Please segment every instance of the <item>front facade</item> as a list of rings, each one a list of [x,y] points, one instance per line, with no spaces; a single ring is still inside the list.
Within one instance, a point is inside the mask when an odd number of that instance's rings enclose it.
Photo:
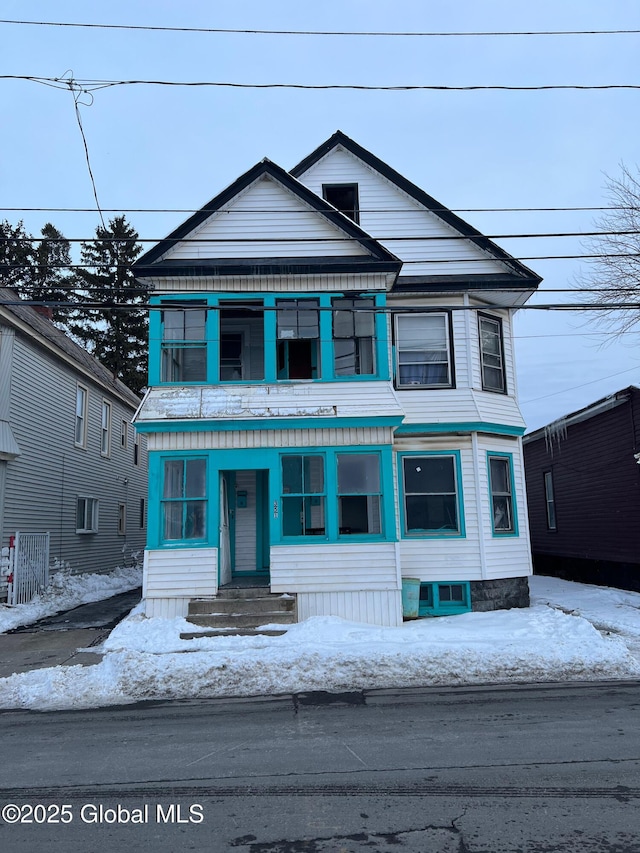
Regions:
[[[135,275],[152,288],[149,389],[135,422],[149,444],[149,533],[144,565],[147,615],[185,615],[190,597],[214,597],[222,586],[247,578],[261,578],[273,592],[296,595],[298,619],[327,614],[386,626],[402,622],[402,578],[420,580],[420,614],[431,615],[527,604],[531,568],[521,447],[524,426],[517,402],[511,326],[513,313],[532,294],[540,278],[339,131],[288,174],[268,160],[256,165],[135,264]]]
[[[533,556],[536,573],[558,576],[566,579],[640,591],[640,388],[631,385],[524,437],[524,453]]]
[[[0,544],[5,552],[14,533],[50,533],[50,560],[54,567],[70,566],[76,572],[109,570],[141,560],[146,538],[147,480],[146,439],[137,437],[131,422],[140,400],[90,355],[61,332],[47,317],[22,304],[13,291],[0,288]]]

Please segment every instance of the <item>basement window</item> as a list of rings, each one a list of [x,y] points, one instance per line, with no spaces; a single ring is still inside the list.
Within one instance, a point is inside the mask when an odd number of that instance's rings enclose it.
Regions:
[[[435,582],[433,583],[422,583],[420,587],[419,616],[440,616],[453,615],[471,611],[470,582]]]

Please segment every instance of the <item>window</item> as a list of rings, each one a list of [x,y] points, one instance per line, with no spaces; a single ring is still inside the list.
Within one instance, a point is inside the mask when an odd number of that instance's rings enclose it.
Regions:
[[[357,223],[359,223],[358,183],[346,183],[344,184],[323,184],[322,189],[323,198],[344,214]]]
[[[458,490],[458,459],[456,453],[451,455],[407,456],[402,457],[404,486],[404,535],[434,534],[449,535],[462,535],[463,531]]]
[[[167,541],[188,540],[204,540],[206,536],[206,459],[199,458],[164,460],[164,479],[162,505],[163,539]]]
[[[435,582],[420,584],[419,616],[438,616],[453,615],[471,610],[470,584],[466,582]]]
[[[544,473],[544,482],[546,509],[547,521],[547,528],[550,530],[557,530],[553,477],[552,472],[549,471]]]
[[[140,462],[140,437],[136,430],[134,434],[134,448],[133,461],[135,466],[139,466]]]
[[[314,299],[276,300],[277,316],[277,374],[279,379],[314,379],[319,377],[319,299]]]
[[[205,304],[201,302],[192,302],[194,307],[182,308],[164,308],[162,313],[161,382],[202,382],[207,380],[206,308],[196,307]]]
[[[126,450],[128,446],[128,422],[124,418],[121,422],[121,448]]]
[[[368,534],[381,534],[381,494],[380,459],[378,454],[350,454],[342,453],[337,455],[339,535]]]
[[[513,499],[513,482],[511,460],[510,456],[489,455],[489,478],[493,533],[498,534],[512,534],[516,533]]]
[[[264,313],[262,301],[244,302],[226,301],[220,304],[220,380],[234,382],[264,379]]]
[[[122,536],[126,535],[126,504],[122,503],[119,503],[118,508],[118,535]]]
[[[104,400],[102,402],[101,415],[101,442],[100,449],[101,455],[107,457],[110,455],[111,437],[111,405],[108,401]]]
[[[140,529],[143,529],[145,525],[146,503],[145,498],[140,498],[139,517],[139,525]]]
[[[452,383],[452,375],[449,336],[449,314],[428,314],[400,315],[396,317],[397,388],[425,387],[450,387]]]
[[[282,473],[282,532],[284,537],[293,536],[310,536],[325,535],[326,530],[325,513],[325,490],[324,457],[319,455],[285,455],[281,457]]]
[[[336,376],[371,375],[375,373],[374,361],[375,315],[373,311],[374,305],[374,298],[337,298],[332,300],[333,320],[334,372]]]
[[[506,388],[503,344],[502,319],[479,314],[480,354],[481,360],[482,386],[483,390],[506,393]]]
[[[75,429],[75,445],[79,447],[86,447],[87,429],[87,414],[88,392],[84,386],[77,385],[76,406]]]
[[[93,533],[98,532],[98,500],[90,497],[78,497],[76,508],[76,533]]]

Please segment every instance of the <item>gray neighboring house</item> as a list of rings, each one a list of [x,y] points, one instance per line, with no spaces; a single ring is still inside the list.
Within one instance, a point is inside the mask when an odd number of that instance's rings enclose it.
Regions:
[[[14,532],[33,533],[50,532],[50,563],[55,567],[68,564],[74,572],[107,571],[121,565],[131,565],[144,550],[146,535],[147,458],[145,437],[136,436],[131,420],[141,400],[98,361],[55,326],[48,317],[19,301],[14,291],[0,287],[0,547],[6,548]],[[0,598],[6,595],[6,578],[0,578]]]

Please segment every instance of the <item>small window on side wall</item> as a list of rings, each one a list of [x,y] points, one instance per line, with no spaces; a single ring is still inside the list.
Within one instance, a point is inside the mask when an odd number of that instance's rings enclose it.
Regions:
[[[98,532],[98,500],[94,498],[81,496],[77,498],[76,509],[76,533],[94,533]]]
[[[480,351],[481,362],[482,390],[500,393],[506,393],[506,381],[504,355],[502,322],[500,318],[479,314],[479,321]]]
[[[492,526],[494,535],[512,535],[517,533],[513,492],[513,474],[511,456],[491,455],[487,458],[489,462],[489,481],[491,502]]]
[[[323,184],[322,189],[323,198],[345,215],[357,223],[359,223],[359,210],[358,187],[358,183],[345,183],[341,184]]]
[[[449,316],[445,313],[426,313],[424,314],[398,315],[396,319],[396,384],[399,389],[432,388],[452,387],[452,377],[452,362],[450,351]]]
[[[546,471],[544,475],[545,501],[546,505],[547,527],[549,530],[554,531],[557,529],[556,514],[554,489],[553,480],[553,475],[551,471]]]
[[[76,403],[75,428],[75,445],[78,447],[86,448],[87,430],[87,421],[88,391],[84,386],[77,384]]]

